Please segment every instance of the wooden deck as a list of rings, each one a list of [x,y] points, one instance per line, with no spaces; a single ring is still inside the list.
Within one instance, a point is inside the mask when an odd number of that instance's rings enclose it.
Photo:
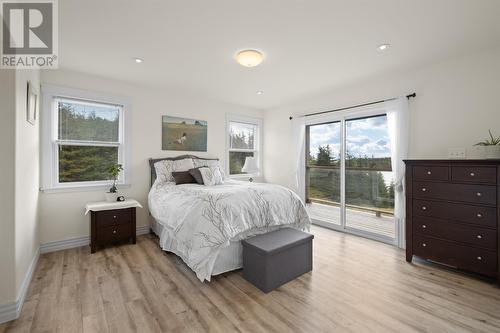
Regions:
[[[346,214],[347,227],[355,228],[359,230],[369,232],[386,237],[395,238],[395,225],[393,216],[383,215],[379,218],[372,212],[366,212],[354,210],[348,208]],[[311,219],[318,220],[336,225],[340,225],[340,207],[327,205],[316,203],[307,204],[307,209]]]

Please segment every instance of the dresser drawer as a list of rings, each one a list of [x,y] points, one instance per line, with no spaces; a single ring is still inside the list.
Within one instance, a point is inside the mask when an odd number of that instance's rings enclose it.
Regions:
[[[463,204],[432,201],[414,199],[413,202],[412,212],[414,216],[434,217],[454,221],[462,222],[484,226],[497,228],[496,215],[496,208],[470,205]]]
[[[449,167],[443,166],[413,166],[413,178],[416,180],[430,180],[445,181],[449,180]]]
[[[106,245],[114,242],[127,240],[132,237],[132,228],[131,224],[124,224],[120,225],[99,228],[97,231],[97,242],[102,245]]]
[[[445,183],[415,182],[413,185],[413,196],[417,198],[430,199],[437,199],[466,202],[474,204],[483,204],[496,205],[497,200],[496,195],[496,186],[484,185],[477,185]]]
[[[136,208],[131,208],[129,209],[123,209],[111,210],[101,211],[95,212],[96,216],[96,224],[97,228],[109,226],[113,226],[121,224],[129,224],[132,219],[132,209]]]
[[[497,246],[497,231],[494,229],[489,229],[459,224],[445,220],[427,217],[415,217],[413,221],[413,233],[454,241],[461,242],[480,247],[496,250]]]
[[[452,169],[452,180],[458,182],[471,182],[475,183],[496,184],[497,180],[497,169],[494,167],[478,167],[470,166],[472,167],[462,166],[453,166]]]
[[[415,255],[459,268],[491,276],[496,276],[497,272],[497,252],[458,244],[446,241],[420,235],[413,235],[413,251]]]

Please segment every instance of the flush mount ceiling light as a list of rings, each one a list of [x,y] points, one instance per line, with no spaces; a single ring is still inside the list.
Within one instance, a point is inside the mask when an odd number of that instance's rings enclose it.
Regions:
[[[256,50],[242,50],[244,51],[240,51],[236,56],[236,59],[239,64],[245,67],[253,67],[257,66],[262,62],[263,58],[263,57],[262,53]]]
[[[263,93],[263,91],[257,91],[257,95],[262,95]]]
[[[383,51],[387,50],[390,46],[390,44],[382,44],[377,47],[377,48],[379,51]]]
[[[142,63],[143,61],[143,59],[139,58],[135,57],[137,58],[133,58],[136,63]]]

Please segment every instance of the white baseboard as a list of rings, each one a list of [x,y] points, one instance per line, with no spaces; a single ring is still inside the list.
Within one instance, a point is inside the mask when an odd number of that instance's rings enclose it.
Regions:
[[[86,246],[90,244],[90,236],[82,236],[80,237],[75,237],[62,240],[45,243],[40,246],[40,253],[46,253],[58,251],[68,249],[79,247]],[[138,226],[136,229],[136,235],[141,235],[150,233],[150,226]]]
[[[37,250],[29,266],[25,276],[23,280],[15,302],[0,305],[0,324],[9,321],[14,320],[18,318],[21,312],[27,293],[32,278],[37,265],[40,254],[40,249]]]

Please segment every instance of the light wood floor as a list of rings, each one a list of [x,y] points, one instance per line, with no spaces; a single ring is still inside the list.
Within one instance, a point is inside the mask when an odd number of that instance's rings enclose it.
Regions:
[[[87,247],[41,255],[20,319],[0,326],[0,332],[189,332],[207,331],[222,332],[244,331],[249,332],[411,332],[415,331],[438,332],[500,332],[500,290],[494,283],[463,275],[425,263],[406,264],[403,251],[387,245],[313,226],[314,239],[314,271],[305,275],[266,295],[245,281],[239,271],[214,278],[211,283],[200,283],[193,274],[176,256],[162,252],[157,245],[157,239],[150,235],[139,237],[137,245],[125,245],[104,250],[92,255]]]

